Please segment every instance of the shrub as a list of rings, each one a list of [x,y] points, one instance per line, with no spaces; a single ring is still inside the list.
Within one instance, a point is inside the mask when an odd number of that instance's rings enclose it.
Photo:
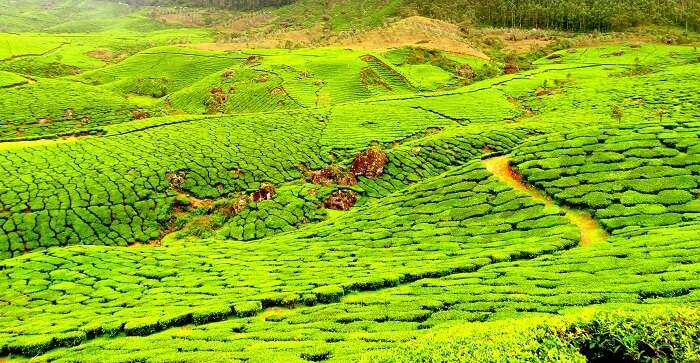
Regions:
[[[317,298],[319,303],[329,303],[338,302],[344,294],[344,290],[341,286],[332,285],[326,286],[319,287],[311,291],[317,296]]]
[[[211,322],[223,320],[224,319],[231,314],[232,310],[230,306],[209,306],[195,310],[192,314],[192,322],[195,324],[203,324]]]
[[[247,301],[245,302],[241,302],[233,304],[233,309],[234,313],[238,316],[243,317],[253,316],[262,311],[262,303],[259,301]]]
[[[135,319],[128,322],[124,325],[124,331],[126,335],[139,336],[143,336],[152,334],[162,329],[157,319],[153,318],[145,317],[147,318]]]
[[[582,198],[582,201],[592,208],[604,208],[611,204],[611,199],[610,195],[602,192],[593,192],[586,195]]]
[[[588,310],[560,318],[506,320],[488,323],[474,324],[443,330],[421,337],[414,342],[384,351],[375,352],[364,356],[361,362],[387,363],[392,362],[510,362],[518,361],[543,362],[682,362],[695,361],[700,358],[700,312],[695,309],[672,307],[647,308],[633,311],[605,311],[592,314]]]
[[[693,200],[693,197],[691,193],[685,190],[665,190],[658,193],[659,202],[660,202],[666,205],[682,204]]]
[[[31,357],[44,353],[53,347],[54,340],[51,335],[23,335],[18,337],[15,341],[8,344],[7,349],[10,353],[19,354]]]
[[[314,349],[316,350],[311,350],[301,353],[300,357],[305,360],[314,362],[318,362],[328,360],[331,356],[331,351],[324,349]]]
[[[81,343],[86,339],[87,335],[85,332],[77,331],[71,332],[63,333],[55,337],[55,345],[57,346],[68,347],[75,346]]]
[[[579,347],[582,354],[591,362],[608,362],[612,361],[627,362],[686,362],[700,359],[700,312],[694,309],[676,308],[647,311],[642,313],[636,312],[618,312],[597,314],[591,321],[583,321],[572,324],[567,331],[566,338],[575,346]]]

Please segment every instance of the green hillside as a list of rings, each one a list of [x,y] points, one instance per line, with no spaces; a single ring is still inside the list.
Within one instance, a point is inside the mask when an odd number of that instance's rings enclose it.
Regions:
[[[654,31],[681,35],[686,27],[647,28],[623,33],[579,33],[508,30],[471,26],[460,35],[456,24],[421,18],[398,20],[409,5],[401,1],[260,3],[256,2],[210,2],[197,9],[180,7],[192,3],[151,2],[149,7],[92,1],[33,1],[0,8],[0,65],[0,362],[695,362],[700,360],[700,233],[700,53],[691,30],[670,45]],[[277,15],[262,39],[260,22],[248,26],[242,43],[221,42],[222,22],[200,25],[195,18],[205,13],[240,19]],[[322,23],[333,23],[326,46],[276,48],[255,46],[269,39]],[[464,21],[436,13],[449,11],[451,5],[439,3],[413,9],[440,18]],[[396,40],[399,28],[435,36],[423,42]],[[276,28],[284,18],[306,14],[285,33]],[[345,37],[356,17],[367,31]],[[508,39],[517,32],[540,34],[540,38]],[[346,43],[361,36],[372,40],[366,43]],[[277,5],[247,13],[260,5]]]

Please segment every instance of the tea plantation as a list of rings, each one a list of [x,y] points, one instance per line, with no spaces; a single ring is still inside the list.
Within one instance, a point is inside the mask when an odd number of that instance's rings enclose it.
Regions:
[[[495,46],[491,59],[414,46],[370,49],[331,46],[295,49],[259,49],[215,43],[219,29],[198,24],[174,25],[154,20],[151,11],[117,3],[95,7],[93,2],[31,2],[13,7],[0,5],[0,74],[0,362],[522,362],[700,362],[700,53],[695,44],[675,45],[614,39],[587,46],[561,46],[529,54],[529,65],[520,69]],[[91,19],[74,19],[67,9],[79,9]]]

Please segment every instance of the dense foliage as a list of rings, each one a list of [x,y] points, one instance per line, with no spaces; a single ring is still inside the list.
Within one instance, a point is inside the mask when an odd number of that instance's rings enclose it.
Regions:
[[[512,1],[502,0],[492,1],[470,0],[445,1],[441,0],[427,2],[416,0],[409,0],[410,5],[422,14],[457,21],[466,21],[471,23],[505,27],[551,28],[574,31],[583,31],[596,30],[600,31],[621,30],[638,25],[661,24],[673,24],[691,29],[700,29],[700,2],[689,0],[628,0],[620,1],[598,0],[577,0],[573,1],[551,0],[522,0]]]
[[[179,6],[202,7],[212,7],[236,10],[254,10],[269,7],[286,5],[295,1],[293,0],[124,0],[127,4],[138,5],[161,6]]]
[[[599,0],[577,0],[573,1],[551,0],[522,0],[510,1],[506,0],[488,1],[475,0],[437,1],[402,0],[400,5],[391,7],[400,15],[409,14],[413,11],[426,16],[479,25],[528,28],[549,28],[573,31],[598,31],[621,30],[636,26],[655,24],[664,25],[673,24],[688,29],[700,29],[700,3],[692,0],[625,0],[621,1]],[[240,10],[247,10],[287,5],[296,2],[293,0],[130,0],[130,4],[147,5],[211,7]],[[327,0],[324,5],[328,8],[334,4],[334,0]]]
[[[594,361],[696,362],[700,353],[697,305],[700,301],[700,92],[700,51],[690,46],[619,40],[568,48],[565,39],[539,51],[500,63],[462,43],[465,54],[432,49],[423,42],[391,48],[239,49],[236,45],[216,43],[209,29],[166,25],[206,11],[181,8],[156,23],[145,10],[117,4],[100,9],[93,0],[29,0],[11,7],[0,3],[0,20],[19,33],[0,36],[0,361],[158,362],[209,361],[253,362]],[[313,23],[321,5],[348,25],[356,15],[375,25],[388,14],[372,9],[397,9],[403,1],[368,0],[348,14],[346,2],[316,2],[308,21]],[[432,20],[404,23],[461,34],[458,26]],[[306,0],[270,12],[300,14]],[[35,17],[39,33],[26,33],[28,14]],[[84,9],[91,19],[70,17],[70,9]],[[522,32],[557,37],[563,32]],[[258,20],[269,12],[247,14]],[[508,44],[491,50],[505,54]],[[527,38],[525,44],[550,41]]]
[[[570,317],[540,320],[526,319],[518,321],[505,321],[480,325],[469,325],[456,327],[427,336],[409,345],[404,345],[396,349],[390,354],[382,353],[368,356],[363,362],[445,362],[506,362],[517,361],[562,362],[686,362],[698,360],[700,351],[694,341],[700,340],[700,331],[696,328],[700,316],[695,309],[681,309],[669,307],[637,309],[630,307],[632,311],[615,310],[596,313],[584,312],[584,318]]]

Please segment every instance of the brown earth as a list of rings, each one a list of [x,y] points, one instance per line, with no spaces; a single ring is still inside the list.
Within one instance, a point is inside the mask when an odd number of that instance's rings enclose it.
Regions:
[[[371,49],[383,49],[409,46],[443,51],[468,55],[489,60],[488,56],[474,47],[464,38],[459,26],[448,22],[419,16],[414,16],[397,21],[387,26],[350,36],[344,39],[338,39],[334,45],[350,48]]]
[[[359,196],[356,192],[349,190],[339,190],[332,193],[324,202],[324,207],[333,210],[346,211],[350,209],[354,206],[357,201]]]
[[[273,48],[299,46],[330,47],[336,47],[360,49],[385,49],[409,46],[468,55],[489,60],[488,56],[474,47],[464,38],[460,29],[457,25],[442,21],[418,16],[413,16],[393,23],[387,26],[357,33],[341,33],[333,34],[326,32],[320,24],[311,28],[290,30],[281,30],[274,33],[261,33],[226,42],[194,44],[194,47],[207,50],[236,50],[248,48]]]

